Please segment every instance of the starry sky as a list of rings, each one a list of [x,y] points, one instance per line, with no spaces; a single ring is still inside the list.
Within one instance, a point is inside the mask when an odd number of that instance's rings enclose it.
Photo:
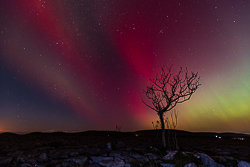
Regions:
[[[63,131],[70,132],[92,130],[114,130],[116,125],[121,126],[121,131],[133,131],[153,128],[151,122],[158,119],[156,112],[145,106],[140,98],[146,98],[142,92],[159,71],[163,64],[169,65],[173,64],[173,72],[178,72],[180,67],[186,67],[191,71],[199,72],[201,86],[187,102],[178,105],[175,109],[179,112],[177,129],[192,131],[235,132],[250,133],[250,44],[250,2],[246,0],[189,0],[52,0],[11,0],[13,1],[0,1],[0,132],[28,132],[39,131],[44,132]]]

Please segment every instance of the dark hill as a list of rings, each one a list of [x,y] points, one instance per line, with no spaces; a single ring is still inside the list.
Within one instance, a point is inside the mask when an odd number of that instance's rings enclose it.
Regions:
[[[12,137],[17,136],[48,136],[46,135],[53,136],[115,136],[124,137],[122,136],[131,137],[137,136],[142,137],[150,137],[161,136],[161,130],[141,130],[133,132],[124,132],[110,131],[106,131],[88,130],[90,131],[78,132],[74,133],[58,132],[47,133],[39,132],[34,132],[21,135],[13,133],[7,132],[1,133],[0,136],[8,136]],[[165,132],[166,136],[170,133],[172,136],[175,132],[178,137],[204,137],[213,138],[216,136],[218,136],[226,138],[250,138],[250,135],[238,133],[230,133],[226,132],[224,133],[204,132],[190,132],[182,130],[166,130]]]

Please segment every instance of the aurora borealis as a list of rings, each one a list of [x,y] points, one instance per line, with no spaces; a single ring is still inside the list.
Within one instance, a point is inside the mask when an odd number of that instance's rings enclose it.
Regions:
[[[198,72],[201,77],[201,86],[190,100],[175,107],[179,112],[177,129],[190,131],[237,132],[250,133],[250,43],[250,10],[250,3],[246,0],[239,1],[231,0],[224,1],[220,0],[199,1],[143,0],[92,0],[52,0],[14,0],[10,1],[1,1],[0,30],[0,63],[1,67],[0,76],[0,132],[25,132],[40,131],[44,132],[61,131],[114,130],[116,125],[121,126],[123,131],[132,131],[153,128],[151,122],[159,118],[157,114],[142,103],[141,98],[146,98],[142,92],[149,83],[149,79],[154,78],[156,74],[164,63],[168,65],[174,64],[174,71],[186,66],[190,71]]]

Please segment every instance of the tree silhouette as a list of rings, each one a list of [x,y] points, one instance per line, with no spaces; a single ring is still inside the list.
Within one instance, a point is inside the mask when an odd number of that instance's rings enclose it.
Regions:
[[[201,84],[199,82],[200,78],[198,75],[198,71],[197,73],[191,72],[191,75],[188,75],[188,69],[183,70],[181,66],[180,69],[178,73],[174,75],[171,70],[173,65],[172,64],[169,68],[165,65],[164,64],[161,68],[161,73],[159,74],[157,73],[155,78],[154,79],[150,79],[151,82],[149,86],[147,86],[146,90],[143,90],[143,92],[146,96],[151,102],[152,103],[151,105],[147,104],[142,98],[143,103],[148,107],[157,112],[158,115],[160,119],[162,132],[162,143],[164,148],[166,147],[165,134],[165,125],[163,115],[167,112],[174,108],[178,103],[182,103],[190,99],[192,95],[198,88]]]

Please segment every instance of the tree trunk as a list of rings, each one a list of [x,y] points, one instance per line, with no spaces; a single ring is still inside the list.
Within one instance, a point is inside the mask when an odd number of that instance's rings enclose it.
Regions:
[[[165,125],[163,117],[163,112],[159,112],[159,115],[161,123],[162,135],[162,144],[165,149],[166,147],[165,133]]]

